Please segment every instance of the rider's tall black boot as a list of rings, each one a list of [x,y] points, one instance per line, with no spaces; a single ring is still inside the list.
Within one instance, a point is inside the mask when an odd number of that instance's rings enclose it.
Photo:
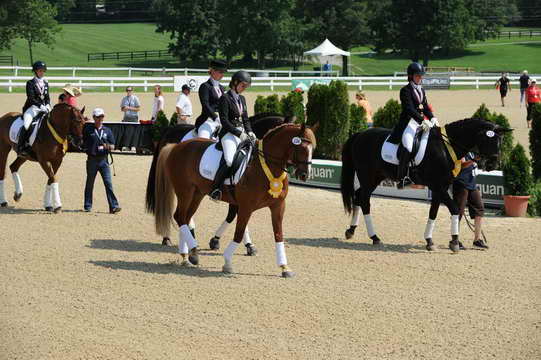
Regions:
[[[20,156],[28,151],[28,145],[27,147],[28,140],[30,133],[24,126],[22,126],[20,131],[17,148],[17,152]]]
[[[230,171],[230,169],[226,162],[222,159],[222,161],[219,168],[216,173],[214,181],[213,188],[210,194],[211,199],[218,201],[221,199],[222,195],[221,186],[222,188],[223,183],[228,175]]]
[[[409,177],[407,173],[409,162],[410,162],[411,154],[406,148],[402,148],[399,158],[398,172],[398,176],[399,181],[397,185],[397,189],[402,189],[409,185],[413,183]]]

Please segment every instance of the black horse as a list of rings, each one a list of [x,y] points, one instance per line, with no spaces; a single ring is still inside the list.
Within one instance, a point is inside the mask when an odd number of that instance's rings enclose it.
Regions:
[[[183,138],[186,134],[194,129],[194,125],[188,124],[182,124],[166,128],[162,134],[159,142],[154,152],[151,166],[148,177],[146,193],[146,210],[150,213],[154,213],[154,208],[155,174],[158,157],[161,149],[166,145],[180,143]],[[276,113],[261,113],[249,118],[251,122],[252,129],[258,139],[262,139],[265,134],[270,130],[281,124],[293,122],[295,117],[285,117]],[[227,217],[217,230],[214,237],[210,240],[209,244],[210,250],[216,250],[220,248],[219,240],[227,228],[234,220],[238,211],[238,207],[234,205],[229,205]],[[257,250],[250,240],[248,230],[246,230],[245,237],[245,243],[248,256],[256,255]],[[162,245],[172,246],[171,242],[169,238],[163,238]],[[195,235],[193,227],[191,232]]]
[[[479,166],[488,171],[494,170],[499,160],[499,151],[502,134],[512,129],[506,129],[492,123],[477,119],[465,119],[445,125],[447,137],[442,133],[441,128],[437,127],[431,129],[423,160],[412,172],[412,177],[415,183],[427,186],[432,192],[431,206],[425,232],[426,248],[430,251],[436,249],[431,238],[440,203],[444,203],[452,214],[451,229],[452,238],[448,247],[454,252],[459,251],[459,209],[447,191],[453,179],[452,169],[456,166],[445,143],[449,144],[456,154],[456,159],[461,159],[468,152],[474,150],[483,158]],[[370,196],[383,179],[397,180],[397,166],[385,162],[381,155],[381,147],[392,130],[381,128],[372,128],[363,132],[352,135],[343,147],[342,162],[341,190],[344,207],[348,215],[353,212],[351,226],[346,232],[347,240],[352,237],[358,224],[361,208],[363,213],[368,234],[375,246],[382,243],[375,233],[370,213]],[[359,186],[354,185],[356,175]]]

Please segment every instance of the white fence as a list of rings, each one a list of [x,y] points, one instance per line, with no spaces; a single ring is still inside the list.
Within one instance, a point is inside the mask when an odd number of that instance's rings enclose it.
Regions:
[[[98,90],[104,88],[108,88],[112,93],[117,88],[122,88],[129,86],[143,88],[145,92],[153,86],[158,84],[165,88],[174,88],[174,77],[97,77],[91,76],[87,77],[77,76],[48,76],[47,78],[50,87],[62,87],[67,83],[78,86],[82,89],[93,89]],[[304,77],[252,77],[252,87],[261,87],[268,88],[272,91],[277,87],[291,87],[292,80],[341,80],[346,82],[348,86],[361,90],[366,87],[388,87],[388,89],[393,89],[393,87],[402,86],[407,83],[407,77],[397,77],[390,76],[386,77],[328,77],[324,78]],[[461,86],[474,87],[478,89],[483,86],[494,86],[495,82],[499,79],[499,76],[486,76],[482,77],[466,76],[450,76],[450,87]],[[28,79],[32,78],[29,76],[0,76],[0,88],[7,88],[10,93],[15,88],[24,88]],[[518,77],[510,76],[511,85],[518,86]],[[229,82],[230,78],[224,76],[223,83],[226,84]]]

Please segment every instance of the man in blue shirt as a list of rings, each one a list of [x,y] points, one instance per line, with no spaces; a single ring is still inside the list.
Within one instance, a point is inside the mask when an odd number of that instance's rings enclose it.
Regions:
[[[113,191],[111,173],[107,159],[108,152],[114,149],[115,140],[112,131],[108,128],[102,125],[105,114],[102,108],[96,108],[93,112],[94,126],[86,126],[83,135],[83,142],[88,156],[86,165],[87,175],[84,198],[84,208],[85,212],[90,212],[92,207],[92,198],[94,183],[98,170],[102,177],[105,186],[107,199],[110,213],[114,214],[121,211],[116,197]]]

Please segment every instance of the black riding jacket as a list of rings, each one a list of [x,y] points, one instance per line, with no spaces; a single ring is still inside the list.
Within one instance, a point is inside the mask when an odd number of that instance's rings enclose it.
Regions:
[[[222,96],[220,100],[219,109],[220,119],[222,126],[220,133],[220,138],[229,132],[239,137],[242,132],[236,127],[243,127],[246,132],[252,132],[251,124],[248,117],[246,102],[244,96],[238,94],[242,107],[242,113],[240,113],[238,104],[230,90]]]
[[[26,82],[26,92],[27,98],[25,103],[23,107],[23,113],[29,108],[33,105],[39,107],[42,105],[50,105],[50,99],[48,82],[44,80],[44,89],[42,94],[37,83],[37,78],[34,78]]]

